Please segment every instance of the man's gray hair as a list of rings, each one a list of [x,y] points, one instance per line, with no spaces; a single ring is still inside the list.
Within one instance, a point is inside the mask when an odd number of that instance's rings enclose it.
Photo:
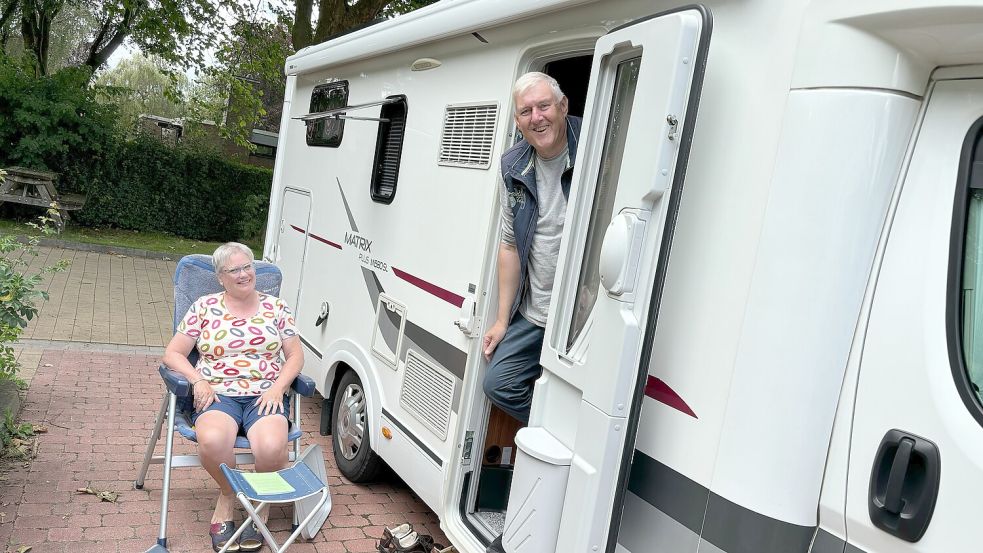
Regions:
[[[254,255],[251,249],[247,246],[241,243],[235,242],[228,242],[218,247],[212,255],[212,260],[216,273],[218,273],[227,268],[226,266],[232,256],[236,253],[241,253],[247,256],[251,262],[255,261]]]
[[[512,92],[513,98],[513,102],[519,96],[538,84],[544,82],[549,85],[553,93],[555,102],[560,102],[565,96],[560,87],[559,83],[551,76],[541,72],[528,72],[519,77],[514,84]]]

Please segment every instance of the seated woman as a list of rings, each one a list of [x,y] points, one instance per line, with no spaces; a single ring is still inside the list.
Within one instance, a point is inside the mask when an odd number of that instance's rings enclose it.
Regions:
[[[210,535],[214,551],[219,551],[234,533],[233,514],[236,500],[220,469],[220,463],[235,467],[234,442],[241,429],[249,440],[258,473],[275,471],[286,467],[289,403],[286,393],[303,366],[303,355],[292,312],[283,300],[256,291],[253,252],[243,244],[231,242],[219,247],[213,254],[213,264],[224,292],[203,296],[191,306],[166,349],[162,362],[187,378],[191,384],[195,411],[193,417],[202,465],[219,486],[221,493],[211,520]],[[258,551],[263,545],[262,534],[251,524],[227,551]],[[195,346],[201,354],[196,366],[191,366],[187,357]]]

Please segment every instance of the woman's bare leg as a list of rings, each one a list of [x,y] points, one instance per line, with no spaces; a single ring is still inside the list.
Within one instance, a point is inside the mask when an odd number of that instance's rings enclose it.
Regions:
[[[199,454],[203,467],[219,486],[220,494],[211,520],[212,524],[232,520],[236,502],[232,490],[219,467],[223,462],[230,467],[235,467],[234,443],[238,432],[238,424],[227,414],[220,411],[209,411],[199,416],[195,423]]]
[[[251,449],[255,459],[255,466],[256,472],[272,472],[280,470],[286,467],[288,462],[287,445],[288,422],[286,418],[281,416],[265,416],[251,426],[247,436],[249,440]],[[267,509],[263,509],[259,514],[264,522],[267,518]]]

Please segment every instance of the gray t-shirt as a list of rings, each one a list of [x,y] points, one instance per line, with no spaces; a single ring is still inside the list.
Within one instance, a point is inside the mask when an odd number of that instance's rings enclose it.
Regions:
[[[541,327],[545,327],[554,280],[567,203],[561,187],[561,175],[569,166],[568,149],[548,161],[534,155],[539,213],[528,259],[528,286],[519,307],[520,314],[529,321]],[[513,217],[508,195],[500,174],[500,193],[502,209],[503,244],[516,245],[513,230]]]

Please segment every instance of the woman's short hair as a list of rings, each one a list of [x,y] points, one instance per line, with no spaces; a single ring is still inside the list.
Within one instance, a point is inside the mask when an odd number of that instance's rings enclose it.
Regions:
[[[228,242],[218,247],[212,255],[213,265],[217,274],[225,268],[230,258],[236,253],[241,253],[247,256],[252,263],[255,259],[254,254],[250,248],[242,243],[234,242]]]
[[[528,72],[519,77],[516,81],[513,87],[513,100],[534,86],[544,82],[549,85],[553,93],[555,102],[560,102],[565,96],[560,87],[559,83],[551,76],[541,72]]]

